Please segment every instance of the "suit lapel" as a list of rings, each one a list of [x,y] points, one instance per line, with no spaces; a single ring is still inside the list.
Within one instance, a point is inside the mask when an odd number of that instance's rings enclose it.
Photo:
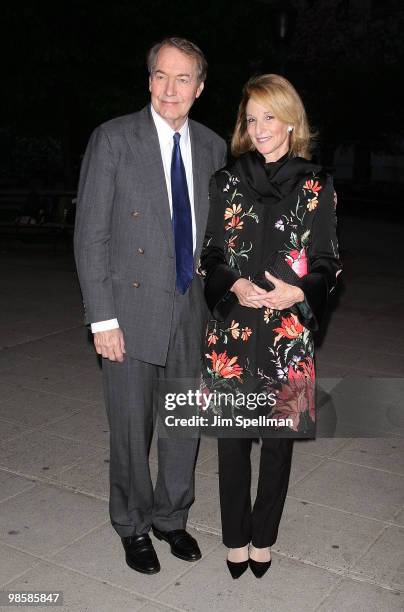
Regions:
[[[209,166],[208,160],[209,152],[207,148],[199,136],[191,119],[189,123],[191,143],[194,196],[195,224],[196,224],[196,239],[195,260],[199,257],[198,255],[202,246],[207,218],[208,210],[208,198]]]
[[[167,188],[157,131],[153,120],[149,106],[147,106],[140,111],[138,115],[138,119],[128,137],[128,141],[131,149],[136,159],[136,162],[141,170],[140,174],[147,186],[147,199],[157,218],[172,254],[175,254],[174,241]]]
[[[138,113],[132,129],[127,135],[127,140],[140,170],[139,174],[147,187],[147,199],[161,227],[171,254],[175,255],[175,247],[166,182],[157,131],[148,105]],[[208,194],[209,181],[212,170],[210,159],[210,151],[201,138],[191,119],[189,124],[191,143],[193,177],[196,236],[195,262],[196,264],[203,242],[209,207]]]

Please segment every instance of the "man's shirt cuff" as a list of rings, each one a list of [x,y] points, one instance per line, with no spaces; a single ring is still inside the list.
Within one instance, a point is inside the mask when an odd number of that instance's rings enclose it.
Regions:
[[[91,329],[92,333],[100,332],[102,331],[106,331],[119,328],[119,324],[117,318],[113,319],[92,323],[91,324]]]

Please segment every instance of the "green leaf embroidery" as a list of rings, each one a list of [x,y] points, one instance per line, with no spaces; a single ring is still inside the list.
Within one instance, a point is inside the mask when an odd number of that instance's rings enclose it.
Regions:
[[[299,241],[297,234],[295,232],[291,232],[290,237],[291,244],[297,249],[299,249],[300,248]]]
[[[301,242],[302,246],[306,246],[308,244],[309,240],[310,233],[310,229],[309,229],[305,231],[301,237]]]
[[[285,356],[285,361],[288,355],[288,354],[293,347],[301,341],[300,337],[295,339],[294,339],[290,341],[287,345],[284,356]]]

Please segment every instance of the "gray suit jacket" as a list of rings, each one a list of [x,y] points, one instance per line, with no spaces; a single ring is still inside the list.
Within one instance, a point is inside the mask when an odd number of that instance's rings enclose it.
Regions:
[[[139,112],[114,119],[97,127],[91,136],[82,165],[79,186],[74,245],[77,268],[82,291],[87,323],[117,318],[124,333],[126,350],[129,355],[140,360],[161,365],[165,363],[170,336],[176,279],[174,242],[166,184],[157,133],[148,105]],[[211,175],[225,164],[226,143],[214,132],[193,120],[189,120],[193,168],[196,233],[195,267],[199,259],[205,231],[209,206],[208,189]],[[201,325],[202,310],[196,315],[195,326]],[[196,275],[191,283],[202,285],[201,278]]]

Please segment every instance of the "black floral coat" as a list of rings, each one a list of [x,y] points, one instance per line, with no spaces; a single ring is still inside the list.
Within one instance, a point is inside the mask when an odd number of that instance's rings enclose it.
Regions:
[[[216,173],[211,181],[209,218],[201,259],[201,270],[205,278],[205,295],[211,312],[216,312],[217,305],[229,296],[229,289],[239,277],[253,278],[271,253],[278,252],[300,278],[305,300],[290,309],[280,311],[266,308],[254,309],[235,304],[226,319],[221,322],[212,318],[207,325],[202,385],[206,398],[211,392],[232,393],[234,398],[240,395],[268,393],[277,399],[264,406],[246,407],[246,401],[233,401],[230,410],[232,419],[238,414],[269,417],[271,421],[260,422],[261,435],[291,435],[295,437],[313,437],[315,432],[314,380],[315,376],[312,331],[318,328],[330,292],[334,290],[340,269],[336,231],[336,198],[331,177],[322,172],[321,168],[301,158],[284,158],[278,163],[265,165],[266,176],[259,167],[261,186],[255,184],[256,175],[248,172],[252,153],[247,153],[232,166]],[[223,416],[223,405],[211,402],[208,409]],[[270,187],[270,197],[260,197],[263,179]]]

